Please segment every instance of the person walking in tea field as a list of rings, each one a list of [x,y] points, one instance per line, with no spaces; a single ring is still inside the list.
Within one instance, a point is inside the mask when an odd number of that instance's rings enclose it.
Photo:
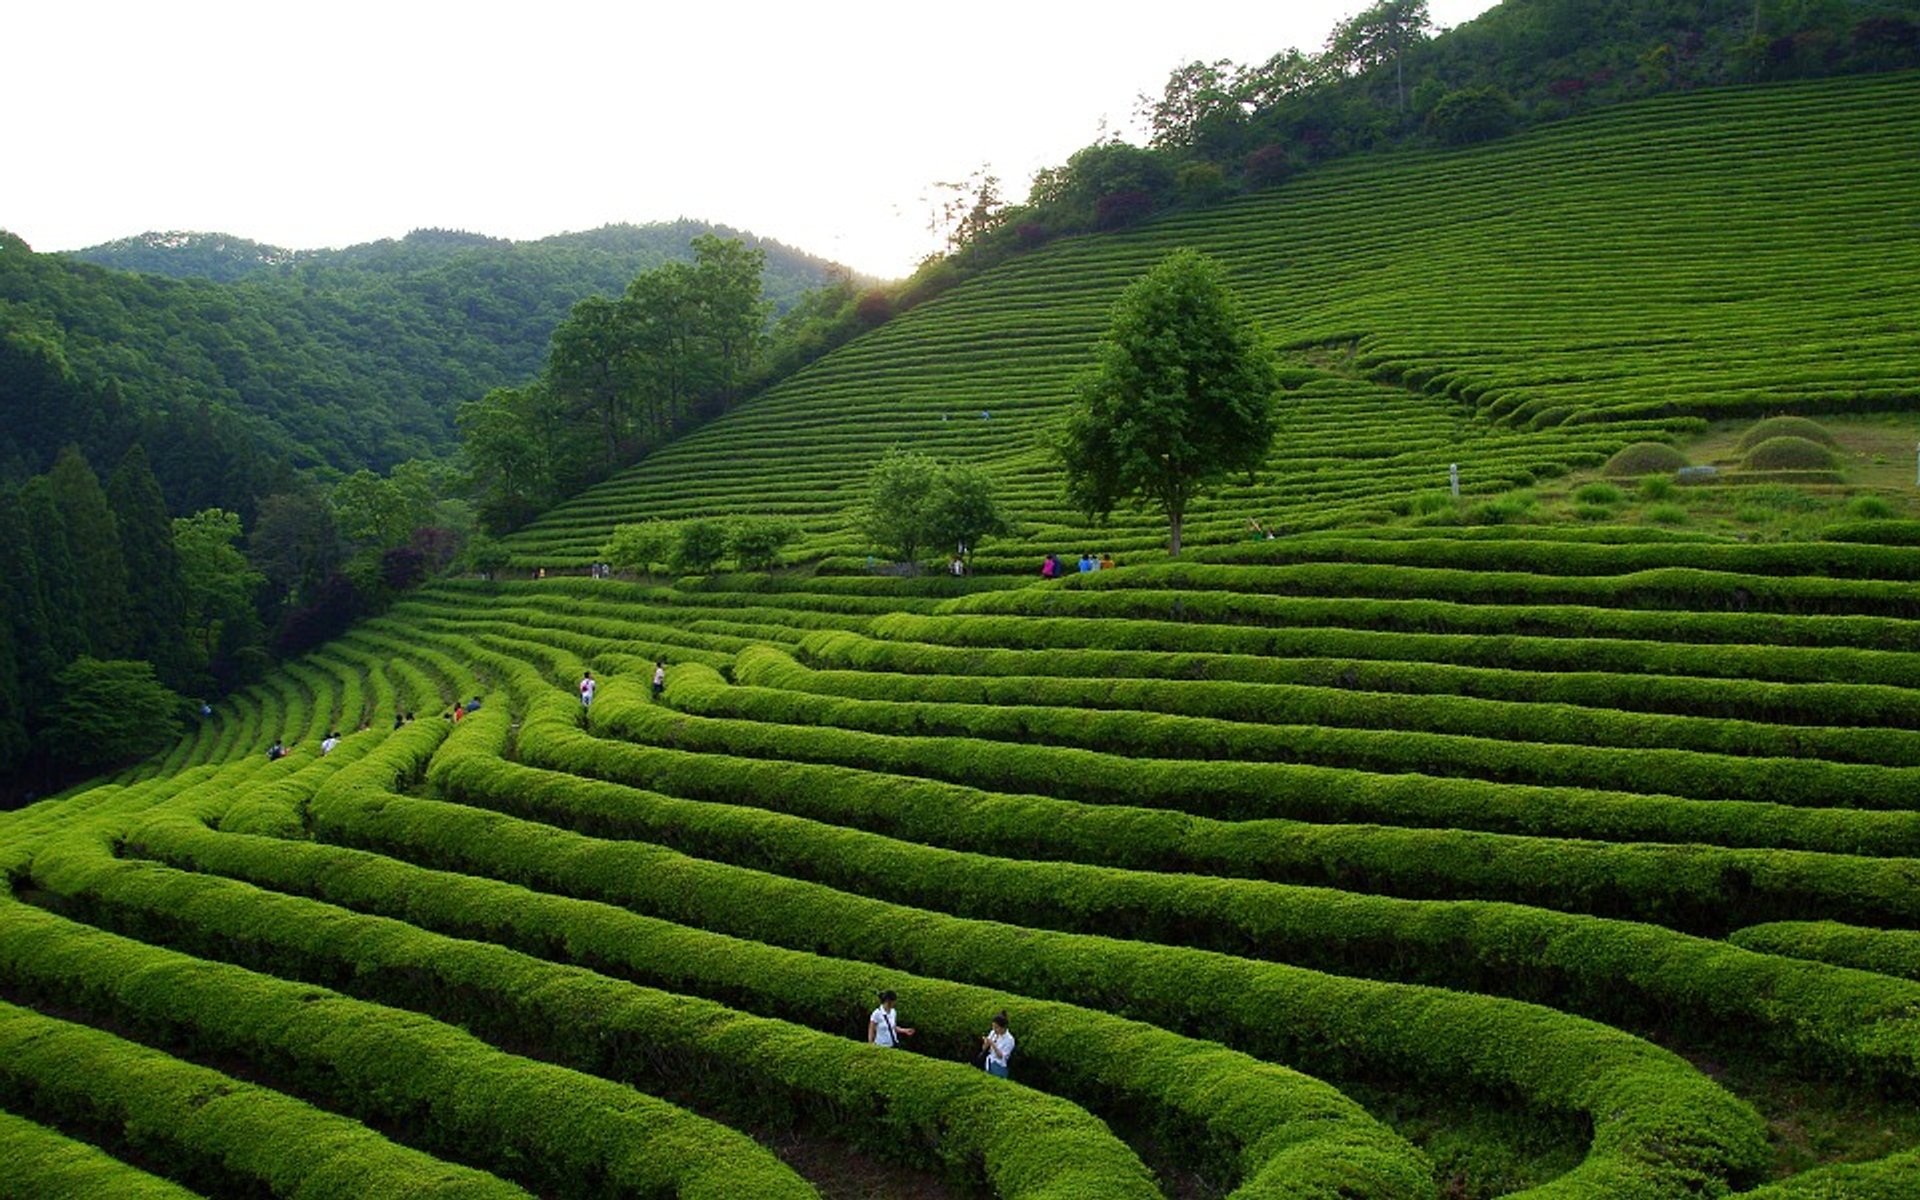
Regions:
[[[1043,579],[1055,579],[1059,573],[1059,563],[1055,554],[1049,553],[1042,562],[1041,575]]]
[[[895,1048],[904,1048],[901,1039],[916,1034],[913,1028],[898,1025],[895,1012],[896,994],[893,990],[885,990],[879,993],[879,1005],[870,1013],[867,1039],[872,1045]]]
[[[1110,553],[1103,553],[1098,564],[1099,569],[1104,570],[1109,570],[1115,567],[1116,563]]]
[[[583,708],[590,708],[596,689],[596,684],[589,671],[584,673],[578,688]]]
[[[987,1073],[1003,1079],[1008,1077],[1008,1063],[1015,1046],[1015,1040],[1008,1027],[1008,1014],[1003,1010],[992,1018],[991,1027],[982,1038],[983,1065]]]
[[[665,676],[664,660],[657,660],[652,678],[652,697],[657,702],[660,698],[664,690]]]

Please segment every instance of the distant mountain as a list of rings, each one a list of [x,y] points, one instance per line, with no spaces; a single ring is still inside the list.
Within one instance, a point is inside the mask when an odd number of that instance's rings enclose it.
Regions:
[[[339,250],[293,251],[219,233],[149,233],[71,254],[36,254],[19,238],[0,234],[0,412],[0,478],[44,472],[61,445],[78,442],[100,461],[113,462],[143,424],[209,418],[268,459],[347,472],[452,450],[456,405],[539,373],[553,328],[586,296],[619,294],[633,277],[673,259],[691,259],[690,240],[706,232],[745,240],[766,251],[765,293],[780,312],[806,291],[849,274],[825,260],[721,226],[685,220],[643,226],[619,225],[525,242],[433,229]],[[227,493],[168,476],[167,463],[156,462],[171,503]]]

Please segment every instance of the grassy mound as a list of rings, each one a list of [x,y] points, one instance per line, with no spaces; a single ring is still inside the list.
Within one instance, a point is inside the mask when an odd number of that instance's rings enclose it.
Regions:
[[[1675,447],[1663,442],[1643,441],[1628,445],[1608,459],[1603,469],[1604,474],[1617,477],[1636,477],[1655,474],[1668,474],[1690,464],[1687,456]]]
[[[1816,441],[1800,436],[1786,435],[1771,437],[1754,445],[1747,452],[1743,464],[1749,471],[1832,471],[1838,466],[1830,449]]]
[[[1792,437],[1808,440],[1829,448],[1836,447],[1837,443],[1832,434],[1817,422],[1804,417],[1788,415],[1772,417],[1759,421],[1744,434],[1738,444],[1738,449],[1744,453],[1771,439],[1782,437]]]

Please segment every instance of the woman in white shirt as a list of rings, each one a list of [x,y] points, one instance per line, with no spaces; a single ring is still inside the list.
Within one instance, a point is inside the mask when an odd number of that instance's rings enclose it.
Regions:
[[[992,1017],[992,1027],[982,1038],[982,1046],[985,1056],[983,1066],[988,1073],[1000,1078],[1008,1078],[1008,1060],[1015,1047],[1015,1039],[1008,1029],[1008,1014],[1004,1010]]]

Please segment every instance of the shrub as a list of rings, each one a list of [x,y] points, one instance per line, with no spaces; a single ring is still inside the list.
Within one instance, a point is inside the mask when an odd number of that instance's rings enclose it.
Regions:
[[[152,664],[135,660],[98,660],[84,655],[61,669],[54,677],[57,695],[43,736],[49,750],[68,763],[88,768],[132,761],[165,747],[177,735],[183,700],[157,680]]]
[[[672,566],[676,571],[700,574],[710,571],[727,550],[727,529],[721,522],[705,519],[696,519],[681,523],[672,555]]]
[[[1413,501],[1413,511],[1418,515],[1427,515],[1452,510],[1456,506],[1454,498],[1447,492],[1424,492],[1415,497]]]
[[[1647,510],[1646,518],[1653,523],[1667,525],[1678,525],[1687,523],[1688,515],[1684,508],[1676,504],[1657,504]]]
[[[1665,476],[1647,476],[1640,481],[1638,492],[1641,499],[1651,501],[1661,501],[1669,499],[1675,492],[1676,486],[1673,480]]]
[[[1838,445],[1832,435],[1822,426],[1807,418],[1795,416],[1779,416],[1759,421],[1744,434],[1738,444],[1738,449],[1744,453],[1753,449],[1761,443],[1776,437],[1787,436],[1802,438],[1829,447]]]
[[[671,560],[674,554],[675,532],[671,526],[657,519],[638,523],[616,525],[609,539],[600,550],[601,559],[616,570],[651,574],[653,564]]]
[[[1139,189],[1130,189],[1101,196],[1095,204],[1094,226],[1100,230],[1113,230],[1133,224],[1151,214],[1155,205],[1154,195]]]
[[[1624,498],[1618,488],[1610,484],[1602,482],[1594,482],[1582,486],[1574,492],[1574,498],[1582,504],[1604,506],[1617,504]]]
[[[734,558],[739,569],[745,571],[769,571],[779,564],[781,549],[798,535],[798,527],[793,523],[779,518],[743,517],[732,521],[726,528],[727,550]]]
[[[1832,470],[1836,465],[1833,455],[1827,447],[1812,439],[1795,435],[1773,436],[1754,445],[1746,454],[1744,465],[1748,470]]]
[[[1670,444],[1659,442],[1639,442],[1627,446],[1608,459],[1603,469],[1604,474],[1617,477],[1630,477],[1671,473],[1690,464],[1688,457]]]
[[[1244,182],[1248,189],[1260,189],[1275,186],[1286,181],[1294,171],[1292,159],[1287,149],[1282,145],[1275,143],[1260,147],[1247,156],[1244,168]]]
[[[1516,119],[1512,103],[1504,93],[1492,86],[1457,90],[1442,98],[1434,107],[1427,120],[1429,131],[1442,142],[1451,145],[1463,145],[1491,139],[1503,135],[1512,129]]]
[[[1863,495],[1855,499],[1848,507],[1849,514],[1857,519],[1866,520],[1882,520],[1891,518],[1894,514],[1893,506],[1882,497],[1871,495]]]

